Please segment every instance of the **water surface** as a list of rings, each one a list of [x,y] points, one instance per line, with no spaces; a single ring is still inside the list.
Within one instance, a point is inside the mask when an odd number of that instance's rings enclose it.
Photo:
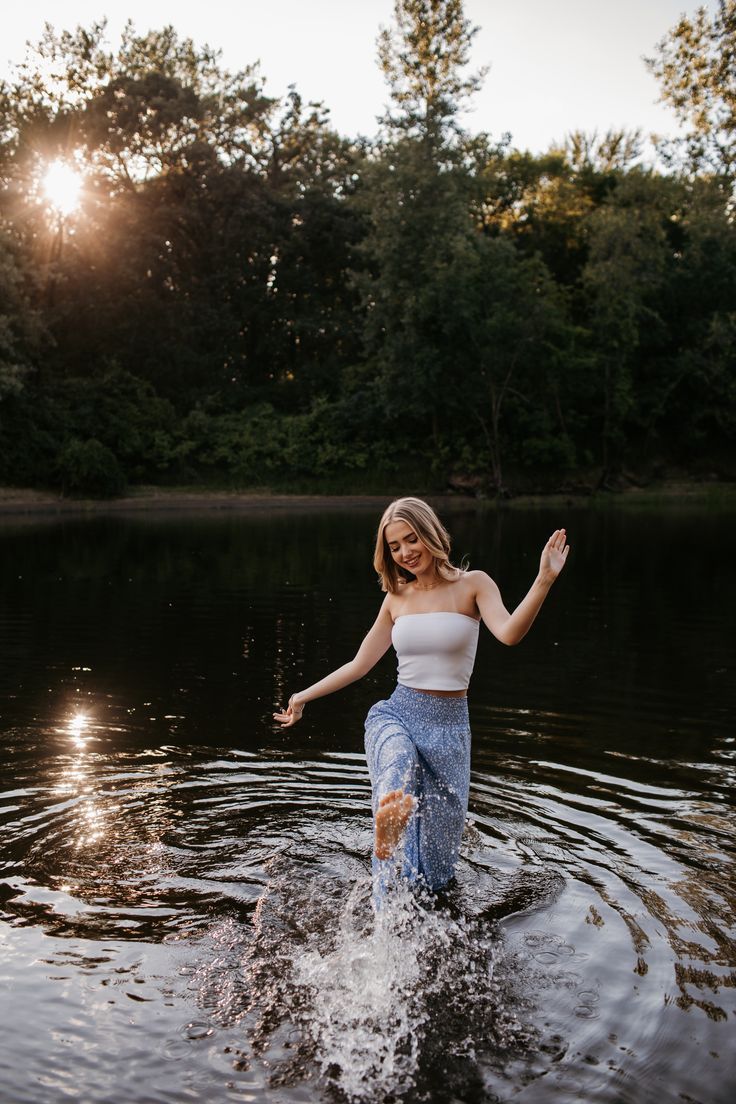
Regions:
[[[526,642],[509,650],[483,634],[470,698],[474,742],[470,816],[456,885],[437,903],[404,897],[376,924],[369,903],[369,787],[362,749],[362,719],[371,703],[391,692],[395,663],[390,655],[358,685],[308,707],[301,724],[283,733],[270,723],[273,706],[351,657],[381,603],[370,566],[373,510],[189,517],[105,518],[4,524],[0,533],[0,706],[2,783],[0,871],[0,983],[5,1011],[0,1057],[3,1102],[120,1102],[360,1100],[726,1102],[736,1087],[733,1039],[736,977],[734,854],[735,540],[731,517],[702,511],[495,513],[460,507],[449,519],[457,551],[497,578],[508,605],[519,600],[534,577],[540,548],[553,527],[566,524],[574,547],[569,563]]]

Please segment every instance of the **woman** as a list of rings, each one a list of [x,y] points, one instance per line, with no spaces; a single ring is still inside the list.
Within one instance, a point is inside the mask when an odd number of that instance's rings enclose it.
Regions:
[[[401,874],[410,881],[418,881],[437,891],[453,878],[468,804],[470,760],[467,689],[473,668],[481,619],[500,643],[515,645],[526,635],[570,552],[564,528],[554,532],[542,551],[539,572],[531,588],[512,614],[506,610],[496,583],[483,571],[461,569],[450,564],[450,537],[431,507],[418,498],[402,498],[392,503],[383,514],[378,528],[374,565],[386,595],[377,617],[353,659],[315,684],[290,696],[288,708],[272,716],[285,728],[300,720],[305,704],[347,686],[370,671],[393,642],[398,658],[398,686],[389,699],[375,704],[367,714],[365,744],[372,789],[374,825],[373,865],[378,900],[394,873],[392,858],[402,836]]]

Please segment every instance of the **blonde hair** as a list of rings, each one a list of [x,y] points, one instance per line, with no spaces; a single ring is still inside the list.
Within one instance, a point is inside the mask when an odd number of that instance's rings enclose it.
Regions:
[[[415,579],[414,575],[394,561],[385,536],[386,526],[394,522],[403,521],[409,525],[423,545],[430,551],[435,561],[435,570],[440,577],[448,581],[456,580],[467,569],[454,566],[449,558],[451,544],[449,534],[431,507],[419,498],[405,497],[394,501],[386,509],[379,523],[373,562],[382,590],[395,594],[400,587]]]

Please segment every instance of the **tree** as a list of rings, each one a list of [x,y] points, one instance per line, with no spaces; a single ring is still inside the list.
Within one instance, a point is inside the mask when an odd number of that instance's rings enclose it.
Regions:
[[[179,360],[176,387],[224,362],[215,343],[209,346],[206,363],[191,357],[212,333],[203,325],[194,341],[187,314],[193,303],[190,262],[210,233],[199,217],[208,204],[207,183],[236,169],[258,173],[268,156],[267,130],[273,102],[264,98],[253,69],[230,75],[219,66],[217,54],[206,47],[200,50],[170,28],[138,35],[129,23],[116,50],[106,44],[104,22],[58,34],[50,27],[11,80],[0,87],[0,116],[3,120],[0,213],[23,253],[39,270],[38,288],[56,292],[38,298],[51,338],[44,363],[48,372],[85,373],[101,365],[113,349],[119,362],[137,372],[147,361],[171,381],[170,362]],[[79,167],[85,178],[83,210],[60,222],[43,199],[41,182],[47,162],[60,157]],[[212,300],[197,313],[198,324],[212,319]],[[177,324],[166,325],[173,302],[182,310]],[[264,265],[272,252],[266,246]]]
[[[33,253],[55,292],[42,303],[54,344],[45,366],[51,374],[98,372],[112,354],[121,367],[150,380],[183,409],[207,398],[226,407],[276,396],[302,406],[323,383],[333,386],[341,365],[355,355],[354,293],[340,292],[357,217],[347,202],[358,154],[353,144],[334,134],[322,106],[304,103],[293,89],[283,105],[264,97],[255,67],[229,74],[209,47],[197,48],[170,27],[140,35],[129,23],[114,50],[106,43],[104,22],[58,34],[50,26],[13,81],[0,90],[0,110],[7,126],[0,164],[7,180],[0,204],[27,256]],[[37,202],[42,165],[56,155],[73,159],[85,173],[84,210],[65,221],[64,248],[50,255],[49,244],[60,239],[45,204]]]
[[[669,276],[665,306],[668,328],[668,341],[659,360],[652,365],[647,389],[638,397],[642,415],[679,464],[708,464],[708,470],[718,470],[732,452],[736,431],[736,230],[721,189],[713,182],[699,180],[692,186],[682,187],[683,199],[675,215],[678,238]]]
[[[272,132],[271,154],[265,169],[267,186],[273,209],[274,233],[263,313],[266,342],[262,351],[275,385],[273,396],[282,408],[303,410],[320,396],[336,397],[343,369],[360,357],[360,327],[357,294],[348,274],[357,262],[355,247],[363,233],[363,217],[353,199],[362,174],[364,155],[362,145],[339,136],[330,126],[329,116],[321,104],[305,103],[292,87]]]
[[[32,277],[5,227],[0,224],[0,402],[7,396],[19,394],[31,369],[34,356],[42,342],[43,330],[41,319],[31,304]]]
[[[463,76],[474,31],[467,23],[459,0],[396,0],[394,29],[382,30],[379,40],[379,61],[389,84],[391,105],[384,118],[384,137],[364,171],[364,184],[359,197],[369,228],[361,250],[365,266],[357,277],[365,313],[364,339],[368,364],[385,414],[393,425],[402,418],[405,431],[430,439],[436,456],[447,407],[442,392],[456,361],[446,322],[454,307],[446,275],[475,232],[470,206],[471,179],[464,154],[465,139],[458,120],[467,98],[480,84],[480,75]]]
[[[507,494],[506,461],[509,454],[522,464],[572,464],[574,451],[563,411],[564,400],[556,374],[563,360],[570,361],[569,349],[573,332],[568,322],[564,298],[539,256],[523,257],[509,240],[476,235],[449,275],[455,307],[446,323],[457,362],[451,380],[466,421],[479,427],[488,456],[491,485],[499,495]],[[551,418],[540,417],[547,404],[551,404]],[[545,426],[541,435],[531,428]]]
[[[671,160],[682,159],[691,172],[705,172],[724,177],[732,188],[736,178],[736,0],[719,0],[716,12],[712,17],[705,6],[699,7],[691,18],[684,15],[660,42],[653,57],[645,59],[648,67],[660,83],[662,100],[673,108],[679,121],[687,129],[684,139],[661,143],[661,150]]]
[[[662,194],[642,172],[632,174],[588,220],[589,254],[582,275],[582,287],[587,303],[587,319],[595,350],[595,361],[600,372],[600,442],[601,482],[604,487],[619,473],[623,461],[627,427],[637,405],[636,382],[636,357],[645,336],[662,329],[663,323],[658,310],[658,294],[665,278],[668,249],[663,213],[652,199]]]
[[[464,17],[462,0],[396,0],[394,7],[395,27],[381,29],[378,42],[379,63],[388,82],[395,115],[390,107],[382,120],[389,130],[398,130],[402,135],[420,138],[433,154],[441,151],[446,144],[450,133],[459,131],[458,117],[470,96],[480,88],[486,70],[464,76],[462,70],[468,65],[472,40],[477,31]]]
[[[59,33],[48,23],[41,39],[16,69],[13,80],[0,83],[3,146],[9,151],[18,172],[31,175],[39,160],[68,155],[73,149],[84,149],[85,159],[116,188],[134,188],[181,160],[194,144],[210,144],[222,161],[261,160],[267,148],[268,121],[276,102],[263,95],[262,82],[254,65],[234,74],[222,69],[218,52],[206,46],[199,50],[189,38],[180,38],[172,26],[140,35],[129,21],[115,50],[107,43],[105,21]]]
[[[659,459],[727,471],[734,428],[736,253],[732,192],[733,2],[683,21],[660,46],[661,75],[691,126],[687,173],[658,174],[638,167],[639,133],[573,134],[537,157],[462,128],[463,113],[483,74],[468,67],[474,34],[459,0],[396,0],[393,23],[377,41],[390,98],[376,141],[353,141],[334,132],[325,106],[303,100],[294,87],[280,103],[265,96],[257,67],[230,74],[215,53],[166,28],[139,34],[130,24],[117,44],[107,43],[104,24],[58,33],[51,28],[0,91],[0,474],[42,484],[83,461],[90,473],[117,464],[127,480],[173,478],[329,480],[348,470],[378,489],[382,479],[440,486],[449,474],[471,475],[502,492],[526,470],[548,485],[576,465],[600,464],[604,484]],[[83,171],[82,206],[63,215],[44,194],[43,172],[57,158]]]
[[[382,151],[382,157],[367,168],[361,201],[369,205],[369,231],[361,250],[367,266],[357,279],[363,294],[366,351],[388,419],[405,418],[426,433],[428,424],[436,444],[442,405],[441,389],[455,355],[448,341],[444,321],[454,306],[447,298],[446,274],[473,231],[464,181],[459,171],[438,172],[435,166],[427,168],[422,151],[414,140],[405,139]]]

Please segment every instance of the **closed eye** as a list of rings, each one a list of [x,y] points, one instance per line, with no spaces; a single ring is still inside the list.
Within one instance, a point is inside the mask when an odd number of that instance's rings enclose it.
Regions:
[[[418,539],[417,534],[411,533],[402,539],[405,543],[412,544],[417,543]],[[387,545],[391,553],[397,553],[400,549],[400,545],[395,542],[387,542]]]

